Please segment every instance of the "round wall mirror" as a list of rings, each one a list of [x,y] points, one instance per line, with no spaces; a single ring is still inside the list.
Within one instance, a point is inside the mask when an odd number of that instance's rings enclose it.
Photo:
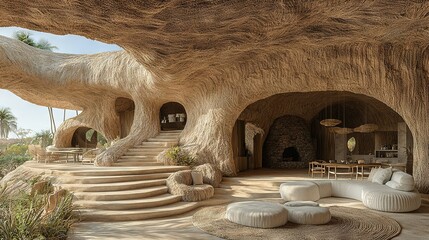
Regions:
[[[347,146],[349,151],[351,152],[349,153],[353,152],[354,148],[355,150],[356,143],[356,139],[353,137],[351,137],[347,142]]]

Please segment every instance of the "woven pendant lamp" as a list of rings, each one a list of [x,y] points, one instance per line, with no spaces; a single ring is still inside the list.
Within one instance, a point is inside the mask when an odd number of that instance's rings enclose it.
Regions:
[[[342,121],[338,119],[332,118],[332,102],[330,105],[331,110],[329,111],[331,111],[330,116],[331,114],[331,118],[327,118],[320,121],[320,124],[326,127],[333,127],[339,125]],[[325,116],[327,115],[325,111]]]
[[[375,131],[378,130],[378,125],[374,124],[364,124],[356,128],[354,128],[355,133],[356,132],[365,133],[370,133]]]
[[[365,106],[365,124],[362,125],[354,129],[355,132],[366,133],[370,133],[375,131],[378,130],[378,125],[376,124],[368,123],[367,124],[368,120],[367,106]]]
[[[329,118],[331,119],[325,119],[320,121],[320,124],[326,127],[333,127],[339,125],[342,121],[337,119],[333,119]]]

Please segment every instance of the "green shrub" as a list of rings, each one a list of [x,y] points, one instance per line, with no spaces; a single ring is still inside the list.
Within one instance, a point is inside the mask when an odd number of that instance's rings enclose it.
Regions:
[[[26,154],[28,149],[28,145],[20,144],[13,144],[6,148],[5,152],[4,150],[4,155],[24,155]]]
[[[25,162],[31,159],[32,158],[28,155],[2,155],[4,156],[0,156],[0,177],[2,177],[6,175],[8,173],[12,171]]]
[[[73,217],[72,213],[73,209],[72,203],[73,195],[69,194],[62,198],[59,203],[53,211],[45,214],[44,209],[47,203],[48,198],[48,194],[36,194],[32,196],[27,194],[23,194],[19,196],[11,198],[6,196],[3,191],[0,190],[0,239],[66,239],[68,230],[73,223],[77,222],[77,219]]]
[[[177,165],[182,166],[192,166],[196,165],[196,159],[192,156],[185,150],[182,148],[178,146],[174,147],[172,147],[166,151],[166,156],[168,158]]]

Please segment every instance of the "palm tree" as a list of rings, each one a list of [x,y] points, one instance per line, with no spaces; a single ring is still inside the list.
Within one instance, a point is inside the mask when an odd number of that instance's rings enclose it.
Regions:
[[[14,33],[14,38],[28,45],[44,50],[52,51],[55,49],[57,49],[57,47],[52,45],[47,40],[43,39],[42,39],[37,42],[31,37],[31,33],[23,31],[18,31]]]
[[[33,139],[33,144],[38,144],[42,146],[42,147],[46,147],[52,144],[53,140],[53,136],[51,132],[48,130],[43,130],[41,131],[36,133]]]
[[[15,39],[16,39],[30,46],[31,46],[44,50],[53,51],[53,49],[57,49],[57,47],[52,45],[47,40],[43,39],[42,39],[37,42],[32,38],[31,37],[31,33],[23,31],[16,31],[14,35]],[[52,107],[48,107],[48,110],[50,119],[51,133],[54,134],[56,130],[55,120],[53,116],[53,111]]]
[[[13,115],[9,108],[0,108],[0,138],[8,138],[9,133],[10,131],[14,131],[17,127],[16,117]]]

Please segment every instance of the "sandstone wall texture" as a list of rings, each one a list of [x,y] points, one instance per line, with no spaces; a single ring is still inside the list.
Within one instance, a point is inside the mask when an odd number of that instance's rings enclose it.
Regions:
[[[231,136],[233,124],[247,106],[259,100],[281,93],[297,93],[335,91],[348,92],[366,95],[383,103],[401,116],[410,128],[414,139],[414,174],[419,191],[429,192],[429,86],[428,73],[429,1],[389,1],[385,0],[353,1],[261,1],[239,0],[192,1],[178,0],[156,1],[106,1],[90,0],[56,1],[38,0],[34,1],[17,0],[0,2],[0,26],[17,26],[59,34],[76,34],[121,46],[124,51],[90,55],[73,55],[44,52],[6,38],[0,38],[0,88],[8,89],[26,100],[42,105],[83,110],[80,115],[64,123],[55,138],[56,146],[66,146],[73,130],[80,126],[91,127],[110,139],[116,138],[120,131],[119,119],[113,108],[118,97],[133,99],[135,106],[135,120],[129,135],[118,142],[96,160],[98,165],[109,165],[129,147],[159,132],[159,110],[163,103],[172,101],[181,103],[185,107],[188,119],[180,140],[182,144],[194,145],[192,151],[204,156],[206,162],[216,164],[225,175],[235,175],[237,171],[232,161]]]

